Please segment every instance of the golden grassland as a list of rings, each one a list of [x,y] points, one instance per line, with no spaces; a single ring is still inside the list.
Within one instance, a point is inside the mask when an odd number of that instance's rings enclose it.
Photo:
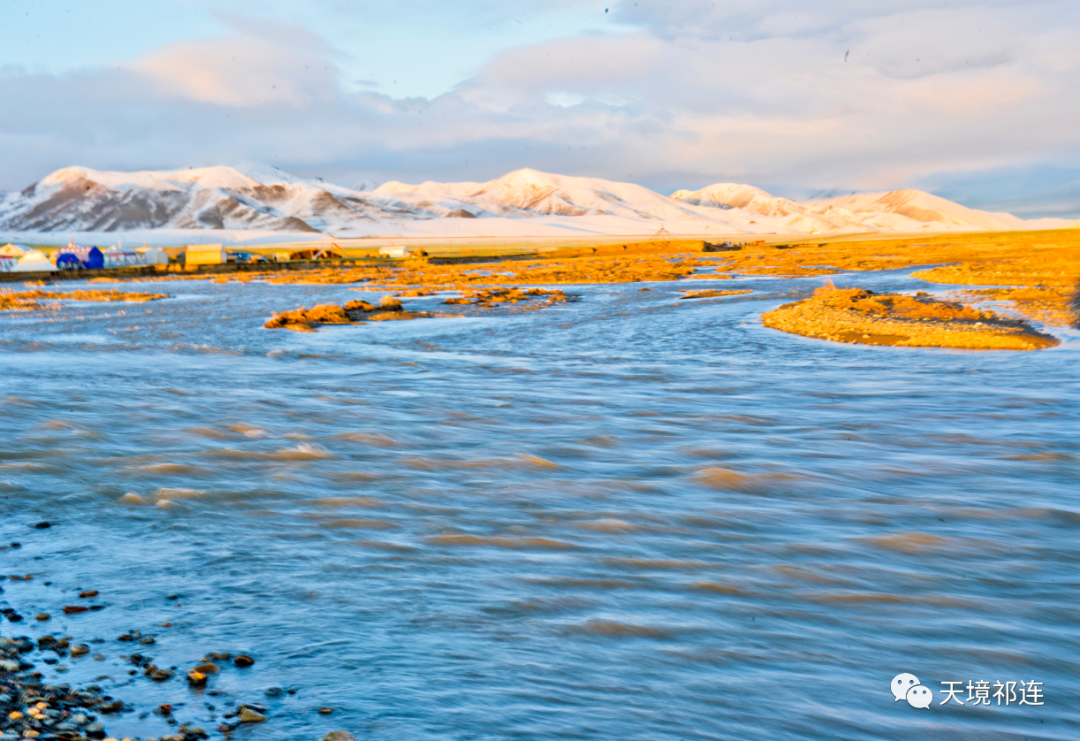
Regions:
[[[955,302],[939,301],[920,291],[914,296],[899,294],[878,294],[858,288],[840,289],[830,283],[817,290],[811,298],[785,305],[762,315],[764,326],[809,337],[847,343],[912,347],[936,347],[970,349],[1034,350],[1060,345],[1057,339],[1037,331],[1022,320],[1009,319],[986,310],[980,310]]]
[[[253,272],[222,274],[214,279],[221,282],[259,280],[277,283],[318,284],[365,284],[372,289],[459,290],[485,286],[526,285],[561,285],[683,280],[689,278],[725,279],[735,275],[796,277],[833,274],[840,271],[872,271],[927,266],[915,276],[934,283],[988,287],[982,290],[969,288],[963,298],[972,301],[986,299],[1012,301],[1016,310],[1031,318],[1061,325],[1077,324],[1077,287],[1080,283],[1080,229],[1052,231],[924,235],[899,237],[859,236],[775,244],[748,245],[732,252],[702,253],[702,241],[686,239],[654,240],[615,245],[561,249],[536,259],[468,264],[442,264],[423,258],[281,273]],[[708,267],[718,268],[715,272],[701,272]]]
[[[626,283],[696,279],[720,280],[740,276],[798,277],[912,268],[914,276],[931,283],[956,286],[955,300],[969,304],[994,301],[1017,315],[1053,326],[1080,326],[1080,229],[1054,231],[893,236],[862,235],[796,240],[785,244],[751,244],[729,251],[704,253],[701,239],[648,240],[598,246],[565,247],[529,258],[508,254],[500,261],[447,264],[447,256],[398,260],[375,259],[306,270],[233,272],[215,275],[215,282],[250,281],[320,285],[346,285],[361,291],[392,291],[403,297],[431,295],[439,290],[463,293],[448,303],[483,305],[535,302],[520,286]],[[836,305],[836,296],[829,300],[810,300],[798,312],[817,311],[838,321],[852,311],[861,316],[860,322],[901,321],[906,332],[946,334],[949,322],[958,322],[956,331],[968,338],[990,331],[973,332],[970,320],[960,316],[907,316],[899,298],[873,298],[889,309],[883,314]],[[342,315],[352,323],[401,312],[381,310],[377,312],[333,311],[324,307],[298,310],[294,319],[272,319],[278,324],[312,327],[322,323],[339,323]],[[1006,330],[1008,318],[986,315],[998,335],[1013,337],[994,341],[1046,345],[1032,337],[1030,328]],[[685,298],[721,297],[733,292],[687,290]],[[857,337],[895,334],[902,335],[899,324],[889,332],[857,331]],[[810,335],[855,337],[853,328]],[[186,274],[163,279],[205,279],[206,275]],[[955,337],[951,346],[973,346]],[[563,300],[546,296],[544,306]]]
[[[64,300],[94,302],[142,302],[160,299],[169,297],[164,294],[125,292],[114,290],[69,291],[65,292],[47,291],[39,289],[19,292],[11,291],[0,291],[0,311],[21,310],[33,310],[42,308],[40,300]]]
[[[1080,319],[1080,229],[1050,231],[973,234],[952,234],[900,239],[841,239],[827,242],[795,244],[786,249],[774,247],[754,252],[738,252],[724,262],[724,271],[752,275],[764,273],[799,275],[818,267],[849,271],[869,271],[922,266],[937,266],[913,273],[914,277],[937,284],[994,287],[964,290],[957,298],[972,301],[989,299],[1012,302],[1012,308],[1023,316],[1055,326],[1077,326]]]

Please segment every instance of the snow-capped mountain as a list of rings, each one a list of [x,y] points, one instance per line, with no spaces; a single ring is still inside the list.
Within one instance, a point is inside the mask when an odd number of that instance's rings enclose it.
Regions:
[[[857,194],[809,202],[805,204],[809,211],[829,218],[853,221],[881,230],[892,230],[901,229],[911,221],[927,224],[941,224],[957,227],[991,230],[1009,230],[1030,228],[1028,222],[1007,213],[993,213],[969,208],[943,198],[917,190],[897,190],[883,193]]]
[[[703,214],[682,203],[638,185],[590,178],[553,175],[530,169],[522,169],[486,183],[443,183],[427,182],[420,185],[408,185],[397,182],[385,183],[370,194],[372,198],[415,208],[421,204],[440,210],[460,209],[463,204],[469,205],[474,216],[497,216],[530,217],[546,215],[569,216],[620,216],[660,222],[702,218]]]
[[[151,228],[200,229],[236,229],[277,231],[320,232],[342,224],[394,217],[394,213],[363,199],[354,191],[325,184],[318,185],[278,172],[253,173],[255,177],[230,167],[215,167],[166,172],[104,172],[78,167],[62,168],[0,203],[0,229],[14,231],[120,231]]]
[[[749,185],[717,184],[696,191],[680,190],[668,197],[638,185],[591,178],[564,176],[523,169],[485,183],[386,183],[373,190],[367,183],[351,188],[296,177],[267,166],[253,165],[236,168],[224,166],[173,171],[105,172],[74,166],[56,171],[22,191],[0,197],[0,232],[74,233],[95,232],[157,232],[209,233],[212,239],[230,241],[221,230],[312,237],[322,234],[340,238],[370,236],[535,236],[559,234],[648,235],[663,228],[672,233],[707,235],[777,233],[782,234],[988,230],[1065,227],[1066,220],[1024,221],[1012,215],[977,211],[929,194],[911,190],[855,195],[801,203],[774,196]]]

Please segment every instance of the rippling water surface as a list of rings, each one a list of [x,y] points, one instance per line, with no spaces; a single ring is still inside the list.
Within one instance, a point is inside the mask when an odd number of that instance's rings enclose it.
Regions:
[[[164,722],[146,710],[172,701],[179,719],[214,728],[226,708],[251,700],[268,708],[268,723],[238,730],[236,738],[307,739],[338,727],[379,739],[1076,739],[1080,659],[1077,597],[1080,535],[1080,338],[1072,331],[1059,349],[1029,353],[910,350],[830,344],[763,329],[759,313],[813,289],[821,280],[724,280],[756,293],[727,299],[676,301],[681,283],[576,287],[580,302],[540,311],[323,329],[313,335],[260,329],[273,310],[367,297],[343,287],[179,282],[138,285],[176,298],[145,305],[76,304],[58,311],[0,316],[0,539],[23,547],[0,550],[3,573],[35,575],[32,581],[6,581],[0,598],[29,617],[2,633],[100,638],[104,662],[85,657],[44,668],[49,681],[96,682],[135,708],[106,725],[115,734],[163,734]],[[899,672],[912,672],[938,694],[941,681],[1043,681],[1045,706],[939,706],[920,711],[893,700],[888,684]],[[157,637],[147,652],[159,665],[188,668],[208,650],[248,650],[258,663],[211,679],[214,696],[128,674],[116,636],[130,629]],[[101,612],[58,616],[79,589],[100,589]],[[836,282],[909,289],[914,282],[898,271]],[[276,700],[262,694],[273,686],[297,690]],[[408,306],[434,309],[437,299],[406,299]],[[46,624],[28,618],[42,609],[55,615]]]

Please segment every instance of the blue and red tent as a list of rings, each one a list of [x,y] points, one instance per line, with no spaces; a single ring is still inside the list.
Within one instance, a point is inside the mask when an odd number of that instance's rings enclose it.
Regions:
[[[60,250],[57,255],[55,263],[57,267],[62,270],[69,269],[96,269],[104,267],[104,255],[97,246],[83,246],[72,243]]]

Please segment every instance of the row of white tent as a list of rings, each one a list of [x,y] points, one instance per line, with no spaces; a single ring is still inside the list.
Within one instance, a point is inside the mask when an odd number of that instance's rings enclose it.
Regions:
[[[47,253],[24,245],[10,243],[0,248],[0,272],[54,272],[59,269]],[[142,248],[132,249],[114,245],[101,251],[102,267],[107,268],[138,267],[149,265],[167,265],[170,259],[164,250],[157,248]],[[55,254],[63,254],[63,248]]]

